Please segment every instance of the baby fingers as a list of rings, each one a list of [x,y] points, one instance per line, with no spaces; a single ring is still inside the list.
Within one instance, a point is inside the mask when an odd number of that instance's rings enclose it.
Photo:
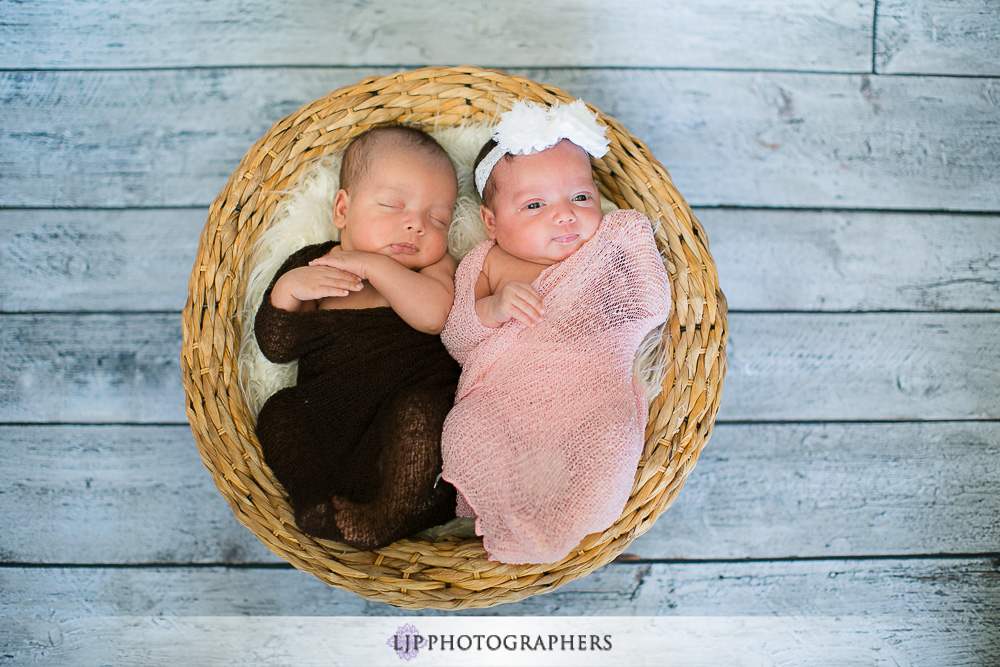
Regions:
[[[529,300],[525,300],[517,299],[511,303],[513,311],[510,316],[530,327],[540,320],[544,312],[540,305]]]
[[[497,304],[499,311],[496,316],[497,321],[504,321],[511,318],[515,319],[528,326],[535,324],[544,313],[540,296],[528,283],[511,282],[504,286],[498,295]]]
[[[335,255],[325,255],[309,261],[309,266],[325,266],[333,268],[339,268],[339,263],[337,260]]]
[[[363,287],[363,283],[357,276],[334,268],[324,272],[319,285],[330,295],[337,295],[344,296],[351,292],[360,291]]]
[[[310,266],[324,266],[340,270],[362,278],[366,278],[365,271],[365,261],[366,253],[362,253],[351,251],[342,251],[344,252],[331,253],[315,259],[310,262]]]

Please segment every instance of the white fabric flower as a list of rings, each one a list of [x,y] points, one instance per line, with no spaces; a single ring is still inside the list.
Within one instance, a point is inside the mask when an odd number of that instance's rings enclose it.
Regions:
[[[596,115],[591,114],[582,100],[577,99],[571,103],[547,107],[530,101],[520,100],[508,111],[501,115],[492,137],[498,145],[485,157],[476,170],[475,183],[480,196],[492,171],[504,154],[521,155],[544,150],[553,146],[564,138],[583,148],[592,157],[601,158],[607,153],[610,142],[606,135],[606,127],[599,124]]]

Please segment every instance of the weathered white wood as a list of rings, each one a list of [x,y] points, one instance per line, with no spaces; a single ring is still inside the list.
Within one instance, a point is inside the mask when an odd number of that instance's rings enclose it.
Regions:
[[[626,551],[646,559],[731,559],[982,553],[995,551],[1000,541],[1000,425],[995,422],[944,422],[940,423],[846,424],[718,425],[676,501],[651,529],[632,543]]]
[[[180,311],[184,305],[190,272],[195,260],[199,236],[208,211],[200,209],[64,210],[63,209],[0,210],[0,311]]]
[[[715,617],[744,618],[757,632],[737,632],[734,641],[747,641],[756,663],[825,664],[825,659],[835,655],[866,656],[866,661],[835,664],[881,664],[988,665],[1000,658],[996,596],[999,576],[995,564],[985,559],[965,560],[809,561],[803,562],[704,564],[613,564],[555,591],[513,604],[469,612],[411,612],[361,600],[352,594],[330,589],[311,576],[289,569],[36,569],[6,568],[0,571],[0,583],[8,615],[0,629],[0,646],[18,664],[38,659],[46,664],[110,662],[117,664],[179,662],[175,658],[207,656],[214,659],[274,656],[275,645],[309,661],[317,659],[310,651],[322,637],[337,637],[336,619],[317,627],[316,620],[333,616],[390,616],[370,621],[391,635],[404,618],[474,616],[670,616],[681,624],[698,621],[703,629],[688,640],[725,643],[732,626],[712,623]],[[241,633],[227,618],[267,619],[267,624],[249,621]],[[861,653],[844,652],[846,643],[860,646]],[[481,632],[489,633],[492,622],[483,617]],[[320,645],[335,655],[336,643]]]
[[[885,73],[946,74],[1000,76],[1000,10],[994,0],[881,0],[877,3],[875,55],[876,72]],[[994,94],[993,100],[996,105],[998,98]]]
[[[276,121],[311,100],[374,73],[391,73],[389,69],[262,69],[198,70],[174,71],[50,72],[9,72],[0,74],[0,103],[4,120],[0,129],[0,206],[138,207],[208,205],[220,191],[247,149]]]
[[[555,69],[517,72],[564,88],[617,118],[667,166],[681,192],[691,204],[797,207],[874,208],[1000,211],[1000,160],[1000,114],[994,102],[1000,81],[989,79],[883,77],[818,74],[586,69]],[[244,152],[277,119],[334,88],[373,73],[373,69],[210,69],[206,70],[109,72],[8,72],[0,74],[0,104],[5,119],[0,128],[0,207],[110,207],[203,206],[216,196]]]
[[[887,424],[719,425],[675,504],[626,551],[633,556],[651,560],[874,556],[980,553],[993,551],[1000,542],[1000,425],[994,422],[946,422],[922,424]],[[205,470],[187,426],[110,427],[104,426],[0,426],[0,488],[3,492],[0,508],[0,562],[97,564],[162,563],[281,563],[251,533],[238,524]]]
[[[178,0],[138,3],[115,0],[111,2],[2,2],[0,69],[113,68],[312,65],[343,66],[449,65],[469,61],[496,67],[560,66],[609,67],[659,67],[867,71],[871,62],[873,0],[709,0],[695,4],[674,0],[651,3],[641,0],[561,0],[539,4],[524,0],[498,0],[487,7],[460,2],[429,4],[421,0],[381,0],[359,3],[348,0],[300,0],[292,4],[278,0],[222,1],[195,4]]]
[[[901,214],[853,212],[699,209],[694,212],[706,228],[711,251],[717,265],[720,283],[731,310],[811,311],[896,310],[1000,310],[1000,216],[972,215]]]
[[[1000,339],[996,335],[1000,322],[999,315],[931,314],[876,314],[854,315],[765,314],[733,315],[729,317],[728,371],[723,390],[719,419],[760,421],[994,419],[1000,416]]]
[[[0,426],[0,488],[2,492],[0,507],[0,561],[34,563],[211,563],[280,562],[248,531],[237,522],[204,467],[188,426],[109,427],[49,426],[30,427]]]
[[[729,316],[728,373],[724,386],[720,420],[772,421],[996,419],[1000,416],[1000,339],[995,335],[1000,322],[999,314],[733,314]],[[0,346],[5,364],[0,369],[0,421],[37,423],[54,422],[186,422],[179,366],[181,339],[179,316],[172,314],[65,314],[0,315]]]
[[[583,70],[533,71],[540,80],[548,80],[593,103],[625,124],[633,134],[643,139],[670,172],[681,194],[691,203],[836,208],[878,208],[995,211],[1000,201],[1000,162],[996,158],[1000,141],[1000,113],[995,103],[1000,86],[998,80],[758,73],[617,71],[598,76]]]
[[[180,373],[181,327],[179,314],[101,315],[43,314],[45,315],[0,315],[0,421],[37,423],[56,422],[121,422],[186,423],[185,402]]]
[[[418,2],[182,3],[0,2],[0,281],[0,311],[178,311],[204,213],[193,214],[212,200],[246,149],[279,117],[341,85],[418,64],[464,62],[507,67],[556,67],[518,71],[587,98],[647,142],[694,205],[842,209],[836,212],[700,210],[732,309],[740,310],[996,310],[996,216],[854,213],[844,209],[1000,211],[1000,79],[753,72],[757,69],[861,72],[871,65],[873,0],[711,1],[530,7],[504,0],[488,8]],[[186,429],[179,375],[180,332],[177,315],[0,314],[0,422],[167,422],[177,426],[2,426],[0,432],[0,656],[2,664],[334,664],[344,627],[334,616],[384,616],[390,633],[410,613],[364,601],[291,569],[192,567],[145,569],[128,563],[278,563],[233,517],[209,480]],[[477,615],[663,615],[677,622],[655,664],[808,664],[1000,664],[1000,576],[996,559],[960,556],[997,551],[997,422],[864,424],[720,424],[674,507],[629,552],[649,559],[792,559],[757,563],[614,564],[559,591]],[[734,313],[723,420],[998,419],[998,314],[751,314]],[[998,15],[990,0],[881,0],[875,36],[878,72],[999,76]],[[147,207],[142,211],[10,209]],[[662,71],[658,66],[751,71]],[[54,562],[91,564],[85,568],[43,567]],[[892,558],[949,553],[959,557]]]
[[[730,310],[788,311],[911,310],[1000,310],[1000,216],[699,208],[694,212],[705,226]],[[0,211],[0,310],[10,312],[180,310],[185,302],[187,283],[205,216],[205,209],[145,209],[113,210],[11,209]]]
[[[422,611],[419,615],[706,615],[717,614],[860,615],[879,616],[950,613],[976,615],[999,614],[994,602],[1000,573],[991,558],[959,559],[846,560],[774,562],[657,564],[613,563],[554,591],[495,608],[457,612]],[[329,587],[311,575],[289,568],[33,568],[7,567],[0,570],[4,602],[20,611],[24,617],[54,612],[54,622],[72,616],[210,616],[235,614],[253,616],[352,615],[413,615],[412,611],[402,610]]]

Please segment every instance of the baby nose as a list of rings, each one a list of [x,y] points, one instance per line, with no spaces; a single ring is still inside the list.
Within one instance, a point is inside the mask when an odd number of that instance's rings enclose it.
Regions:
[[[420,216],[416,214],[412,214],[407,217],[404,223],[404,226],[407,231],[412,231],[420,234],[424,234],[424,224]]]
[[[557,224],[567,224],[575,221],[575,214],[572,206],[568,204],[563,204],[562,206],[556,207],[555,214],[555,220]]]

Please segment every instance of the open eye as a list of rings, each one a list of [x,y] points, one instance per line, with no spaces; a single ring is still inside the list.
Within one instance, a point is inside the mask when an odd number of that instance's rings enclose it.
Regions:
[[[576,195],[573,199],[573,201],[581,202],[583,201],[587,201],[591,199],[590,195],[585,193],[583,193]]]
[[[539,202],[530,202],[524,207],[527,209],[532,210],[537,209],[541,207],[541,203]]]

